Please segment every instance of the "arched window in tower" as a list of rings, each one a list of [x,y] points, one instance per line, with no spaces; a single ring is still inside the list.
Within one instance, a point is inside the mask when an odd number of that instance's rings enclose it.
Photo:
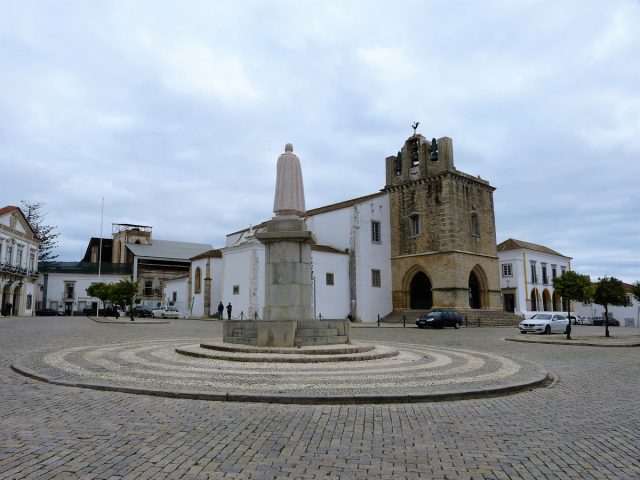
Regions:
[[[195,272],[194,293],[198,294],[201,293],[201,271],[200,267],[197,267],[195,271]]]

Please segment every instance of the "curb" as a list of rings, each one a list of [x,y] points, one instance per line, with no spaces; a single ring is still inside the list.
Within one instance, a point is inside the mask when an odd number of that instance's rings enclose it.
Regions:
[[[507,341],[534,344],[546,344],[551,345],[574,346],[606,347],[613,347],[617,348],[624,347],[640,347],[640,340],[624,341],[626,340],[602,341],[569,340],[562,340],[530,339],[510,337],[505,337],[504,340]]]
[[[310,396],[302,394],[292,393],[250,394],[238,392],[215,393],[211,392],[185,391],[175,391],[137,387],[115,386],[91,382],[81,383],[58,380],[45,375],[39,374],[28,368],[12,363],[10,368],[17,373],[36,380],[55,385],[105,391],[170,398],[212,401],[243,402],[279,404],[320,405],[330,404],[335,405],[405,403],[438,402],[488,398],[509,395],[551,385],[556,377],[545,370],[541,370],[539,377],[533,380],[500,387],[454,392],[444,392],[433,394],[350,395],[345,396],[327,395]]]

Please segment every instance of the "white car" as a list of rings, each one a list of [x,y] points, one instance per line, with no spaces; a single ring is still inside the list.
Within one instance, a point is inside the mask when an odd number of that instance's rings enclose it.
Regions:
[[[165,307],[152,310],[152,318],[179,318],[179,311],[174,307]]]
[[[566,333],[566,331],[569,321],[566,316],[554,313],[539,313],[528,319],[526,319],[520,322],[519,327],[520,333],[525,334],[529,332],[542,334],[557,333]]]

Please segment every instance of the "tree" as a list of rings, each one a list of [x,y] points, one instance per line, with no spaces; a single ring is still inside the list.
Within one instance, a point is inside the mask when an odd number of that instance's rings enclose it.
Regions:
[[[56,232],[57,226],[44,225],[43,222],[46,215],[42,210],[45,205],[43,202],[28,202],[23,200],[21,202],[23,206],[22,209],[28,222],[36,235],[41,241],[38,256],[38,262],[55,260],[59,256],[52,254],[58,243],[57,239],[60,234]]]
[[[111,300],[113,292],[112,284],[107,284],[103,282],[97,282],[91,284],[86,290],[87,295],[100,299],[103,303]],[[98,312],[95,313],[98,314]]]
[[[636,300],[640,301],[640,282],[636,282],[632,287],[632,293]]]
[[[617,306],[626,306],[630,305],[630,301],[621,281],[613,277],[605,277],[600,279],[596,285],[593,298],[594,303],[604,306],[605,312],[605,336],[609,338],[608,317],[608,305]]]
[[[569,318],[570,314],[571,301],[587,301],[590,295],[591,283],[589,276],[585,275],[581,275],[573,271],[567,271],[559,277],[553,278],[553,284],[555,292],[561,296],[565,300],[567,300],[568,309],[567,314]],[[570,339],[571,327],[571,322],[570,319],[567,328],[567,339]]]
[[[122,307],[129,306],[130,317],[131,321],[134,321],[133,312],[133,302],[138,290],[138,281],[133,281],[125,279],[121,279],[118,283],[111,285],[111,299],[114,304],[122,306]]]

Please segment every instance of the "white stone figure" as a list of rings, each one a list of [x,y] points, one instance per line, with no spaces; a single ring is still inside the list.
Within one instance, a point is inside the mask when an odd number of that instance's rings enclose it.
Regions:
[[[279,156],[277,163],[277,174],[274,205],[273,210],[276,216],[289,216],[294,215],[302,218],[306,213],[303,180],[299,158],[293,152],[293,144],[287,143],[285,147],[285,153]]]

